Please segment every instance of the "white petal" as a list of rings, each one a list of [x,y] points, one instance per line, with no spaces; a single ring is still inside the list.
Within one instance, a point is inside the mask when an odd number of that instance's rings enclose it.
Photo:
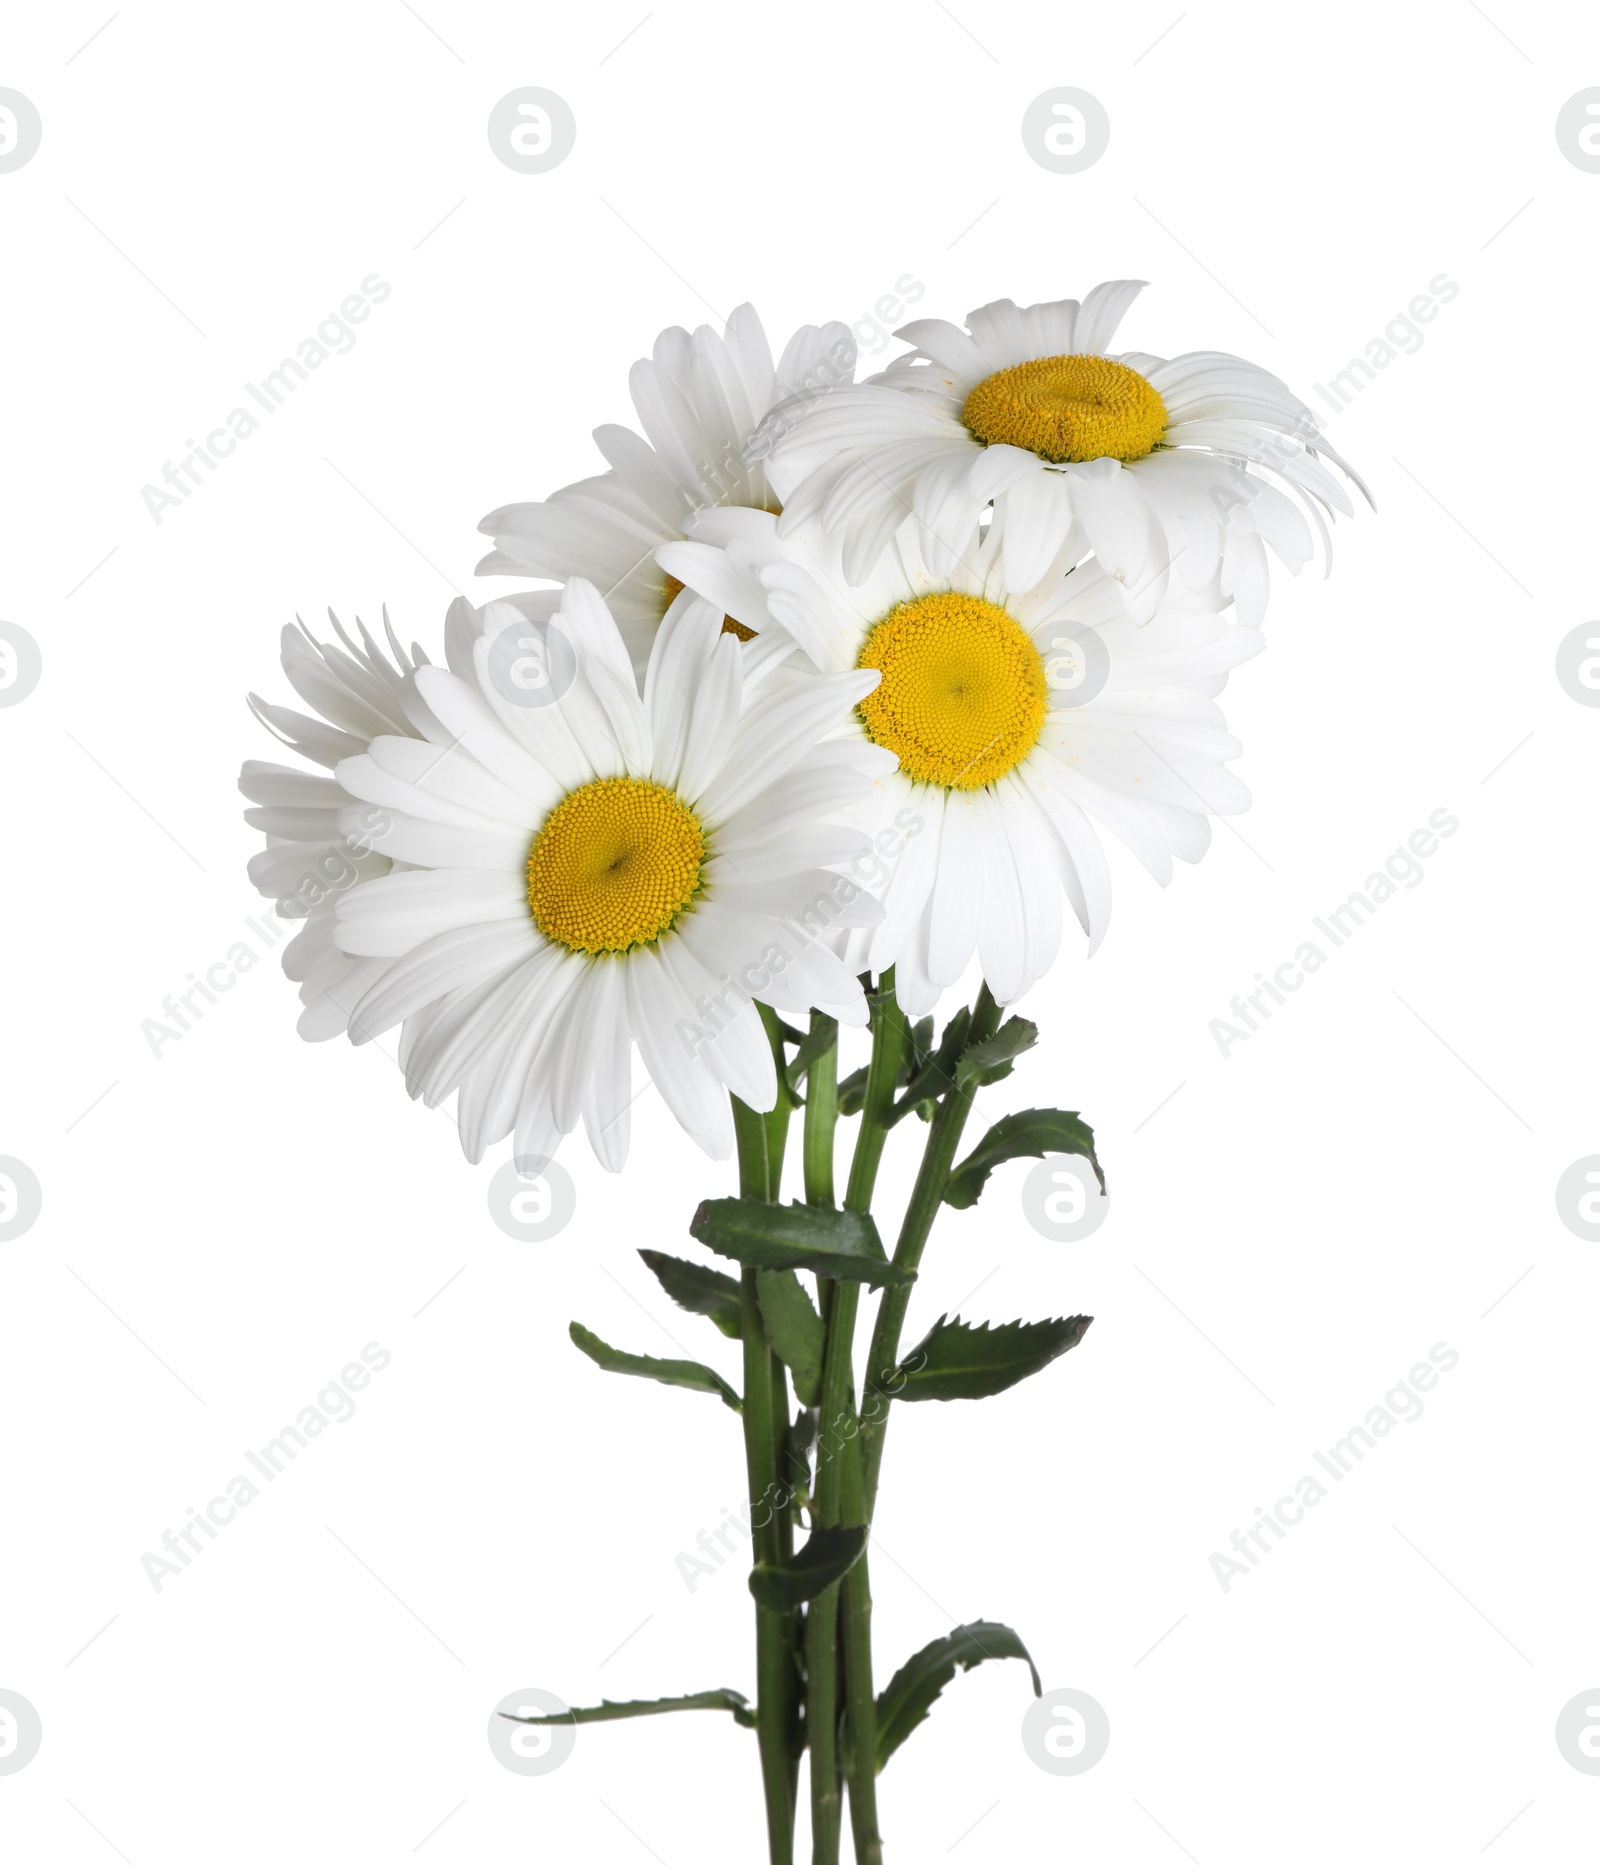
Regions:
[[[373,1039],[431,1001],[463,987],[482,982],[531,955],[541,943],[531,922],[462,927],[434,936],[390,966],[381,983],[364,997],[352,1016],[352,1040],[358,1045]]]
[[[344,952],[367,956],[398,956],[442,932],[470,925],[527,918],[529,905],[520,877],[471,869],[415,869],[393,874],[354,887],[338,898],[334,914],[335,937]]]
[[[928,950],[928,976],[942,987],[956,982],[974,953],[982,911],[982,883],[985,866],[982,850],[983,816],[980,804],[971,794],[953,789],[947,796],[937,875],[934,883]]]

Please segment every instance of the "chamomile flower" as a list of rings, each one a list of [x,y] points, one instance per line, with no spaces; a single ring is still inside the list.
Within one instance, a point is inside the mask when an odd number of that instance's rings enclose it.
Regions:
[[[777,404],[792,401],[802,407],[853,378],[856,348],[847,326],[839,321],[796,330],[775,366],[768,340],[751,304],[734,310],[721,337],[710,327],[665,329],[656,340],[652,357],[634,363],[628,385],[644,437],[620,425],[602,425],[593,436],[610,470],[562,488],[542,502],[508,504],[485,516],[479,527],[496,545],[477,567],[480,574],[525,575],[562,581],[581,576],[602,590],[638,671],[643,672],[656,630],[677,589],[654,562],[657,546],[683,536],[685,522],[699,508],[726,505],[778,510],[764,467],[742,456]],[[554,611],[558,592],[538,591],[511,598],[527,614],[541,620]]]
[[[1116,280],[1096,287],[1085,298],[1023,307],[1002,299],[969,313],[966,330],[939,319],[916,320],[895,333],[917,347],[865,383],[843,388],[803,414],[770,452],[769,474],[783,492],[783,532],[817,520],[844,533],[843,569],[854,584],[868,577],[885,542],[910,509],[920,520],[922,556],[940,574],[948,571],[983,506],[994,500],[1005,510],[1005,575],[1012,590],[1029,589],[1070,541],[1079,557],[1091,551],[1122,589],[1130,613],[1143,622],[1157,611],[1171,582],[1200,590],[1216,579],[1246,625],[1258,626],[1266,603],[1268,547],[1296,574],[1312,556],[1311,518],[1328,547],[1324,515],[1353,509],[1325,459],[1361,483],[1328,444],[1311,412],[1276,376],[1233,355],[1198,351],[1169,359],[1108,349],[1142,283]]]
[[[829,949],[828,934],[875,920],[876,902],[837,870],[866,849],[865,836],[837,820],[892,760],[838,729],[878,679],[857,669],[747,691],[738,642],[721,631],[722,612],[685,593],[672,606],[649,655],[642,697],[617,625],[592,586],[574,580],[540,637],[559,681],[516,678],[532,624],[510,604],[452,608],[446,669],[414,657],[398,678],[354,704],[348,667],[336,690],[315,668],[296,683],[337,729],[261,706],[262,716],[335,772],[276,794],[293,773],[247,779],[274,799],[258,826],[311,843],[330,831],[361,836],[392,871],[363,874],[319,921],[316,948],[340,972],[341,1017],[358,1045],[400,1027],[398,1058],[411,1093],[434,1106],[457,1094],[456,1122],[469,1159],[512,1132],[518,1158],[546,1160],[581,1117],[602,1164],[618,1170],[627,1154],[633,1046],[672,1113],[711,1155],[724,1158],[734,1144],[729,1090],[759,1110],[775,1105],[777,1078],[757,1002],[793,1017],[815,1008],[857,1025],[867,1019],[860,983]]]
[[[1241,752],[1213,701],[1231,668],[1261,650],[1259,630],[1225,620],[1220,587],[1175,592],[1146,626],[1129,618],[1116,579],[1093,560],[1069,571],[1069,557],[1019,593],[1007,578],[1003,512],[982,536],[974,525],[949,564],[936,570],[921,552],[916,520],[907,521],[853,586],[846,579],[838,534],[804,526],[785,536],[768,514],[720,511],[701,516],[693,540],[661,550],[662,567],[770,643],[781,636],[792,654],[768,679],[795,679],[806,662],[825,673],[873,669],[882,680],[854,706],[854,729],[862,741],[894,754],[897,765],[853,818],[873,836],[870,861],[856,870],[884,902],[881,923],[850,933],[843,957],[853,969],[896,968],[896,994],[910,1013],[928,1011],[977,954],[985,980],[1001,1003],[1015,999],[1047,970],[1059,949],[1065,898],[1096,949],[1110,910],[1110,876],[1095,824],[1121,839],[1163,885],[1175,859],[1197,861],[1209,846],[1209,815],[1244,811],[1249,793],[1224,766]]]

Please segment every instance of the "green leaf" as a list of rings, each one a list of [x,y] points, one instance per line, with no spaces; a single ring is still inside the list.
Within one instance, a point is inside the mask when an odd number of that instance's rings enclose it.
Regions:
[[[709,1318],[726,1337],[740,1340],[742,1333],[739,1284],[737,1280],[708,1266],[692,1262],[649,1249],[640,1249],[639,1254],[674,1302],[686,1310]]]
[[[993,1036],[969,1045],[971,1011],[963,1008],[949,1021],[937,1049],[920,1063],[892,1114],[891,1125],[914,1109],[923,1114],[934,1099],[955,1090],[968,1094],[980,1087],[1003,1079],[1012,1072],[1013,1060],[1037,1042],[1037,1026],[1022,1018],[1012,1017]]]
[[[888,1262],[871,1215],[797,1203],[778,1205],[747,1197],[703,1201],[690,1224],[690,1233],[706,1246],[747,1266],[760,1269],[809,1269],[820,1275],[878,1286],[909,1283],[915,1275]]]
[[[758,1273],[758,1298],[767,1338],[772,1348],[793,1375],[796,1394],[803,1406],[816,1406],[820,1400],[825,1328],[811,1300],[792,1270],[763,1270]]]
[[[861,1067],[839,1081],[838,1088],[838,1111],[841,1117],[851,1117],[860,1113],[863,1105],[868,1072],[867,1067]]]
[[[787,1066],[787,1081],[791,1091],[798,1091],[810,1064],[837,1045],[838,1021],[819,1012],[813,1012],[811,1022],[812,1026],[800,1043],[797,1053]]]
[[[991,1328],[988,1323],[973,1325],[943,1317],[895,1370],[893,1396],[902,1401],[972,1399],[998,1394],[1045,1367],[1080,1342],[1093,1318],[1082,1315],[1033,1323],[1015,1322]]]
[[[971,1019],[970,1008],[963,1006],[954,1015],[944,1031],[937,1048],[922,1061],[910,1078],[903,1095],[891,1112],[889,1124],[894,1125],[913,1109],[954,1088],[957,1062],[966,1045]]]
[[[1018,1658],[1028,1664],[1036,1697],[1042,1694],[1042,1686],[1034,1663],[1016,1632],[1003,1624],[981,1621],[958,1627],[949,1635],[927,1645],[896,1672],[877,1699],[878,1767],[881,1771],[892,1754],[927,1716],[931,1707],[959,1669],[968,1670],[988,1659]]]
[[[627,1354],[611,1347],[577,1322],[569,1325],[569,1334],[574,1344],[604,1370],[646,1378],[665,1384],[717,1394],[734,1411],[742,1411],[741,1400],[732,1387],[710,1368],[698,1363]]]
[[[773,1611],[786,1612],[811,1599],[839,1580],[859,1559],[866,1546],[868,1531],[864,1526],[814,1529],[798,1554],[788,1563],[758,1564],[749,1575],[749,1589],[759,1605]]]
[[[1051,1154],[1081,1155],[1089,1160],[1104,1192],[1106,1178],[1095,1154],[1092,1129],[1076,1114],[1055,1109],[1029,1109],[1004,1115],[991,1126],[969,1156],[953,1169],[942,1198],[957,1209],[975,1205],[992,1170],[1003,1162],[1020,1157],[1044,1157]]]
[[[968,1090],[1001,1080],[1010,1074],[1016,1057],[1033,1047],[1037,1040],[1038,1033],[1036,1024],[1019,1017],[1012,1017],[1006,1021],[994,1035],[965,1049],[956,1064],[956,1084],[959,1089]]]
[[[717,1689],[696,1694],[669,1698],[618,1702],[604,1699],[600,1705],[575,1709],[560,1714],[524,1717],[498,1712],[507,1719],[520,1724],[543,1725],[591,1723],[655,1715],[684,1710],[728,1710],[742,1727],[755,1727],[755,1718],[746,1698],[739,1692],[728,1689]]]

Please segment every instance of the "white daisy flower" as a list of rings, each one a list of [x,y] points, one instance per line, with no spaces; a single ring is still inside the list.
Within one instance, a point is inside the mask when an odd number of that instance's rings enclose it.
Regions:
[[[529,621],[511,604],[451,608],[448,670],[417,659],[392,686],[393,702],[361,712],[327,681],[292,670],[297,686],[339,729],[262,707],[263,717],[334,769],[334,779],[297,778],[258,826],[308,841],[328,828],[362,836],[395,867],[340,891],[316,938],[354,997],[341,1012],[358,1045],[402,1025],[399,1058],[410,1092],[435,1106],[459,1091],[456,1117],[469,1159],[512,1131],[518,1159],[547,1160],[581,1116],[602,1164],[619,1170],[627,1152],[633,1045],[677,1120],[715,1158],[734,1145],[729,1090],[759,1110],[775,1105],[777,1077],[757,1002],[793,1017],[817,1008],[852,1024],[867,1021],[860,983],[828,948],[828,934],[879,918],[877,903],[837,871],[869,845],[837,818],[891,761],[852,735],[825,743],[878,681],[866,670],[746,687],[738,642],[721,631],[722,613],[689,594],[675,602],[650,653],[642,698],[615,622],[590,584],[573,581],[546,631],[551,663],[568,667],[563,689],[522,687],[500,651],[525,646]]]
[[[1210,843],[1208,816],[1246,810],[1249,793],[1223,766],[1241,752],[1213,701],[1231,668],[1261,650],[1261,632],[1223,619],[1220,587],[1176,592],[1147,626],[1131,621],[1115,579],[1093,561],[1067,573],[1068,558],[1019,594],[1007,578],[1003,514],[982,537],[975,526],[947,568],[936,570],[920,552],[917,522],[908,521],[853,588],[845,577],[839,536],[808,526],[785,536],[769,514],[719,511],[697,521],[696,540],[662,549],[663,567],[761,637],[782,636],[819,670],[878,669],[882,681],[854,708],[859,738],[896,754],[898,769],[880,778],[868,805],[852,814],[872,835],[872,854],[852,871],[883,900],[883,921],[850,937],[844,955],[852,969],[896,968],[896,994],[907,1011],[922,1014],[961,976],[976,949],[984,978],[999,1002],[1012,1002],[1048,969],[1060,945],[1064,895],[1096,950],[1110,915],[1110,880],[1094,822],[1118,836],[1164,886],[1175,858],[1197,862]]]
[[[1174,575],[1191,590],[1219,584],[1246,625],[1259,625],[1267,594],[1267,547],[1297,574],[1313,553],[1308,513],[1329,546],[1323,514],[1353,509],[1325,457],[1367,490],[1320,433],[1314,414],[1273,374],[1229,354],[1197,351],[1166,360],[1136,352],[1107,354],[1117,327],[1143,283],[1113,280],[1084,298],[1024,307],[1002,299],[969,313],[966,331],[937,318],[915,321],[895,333],[918,347],[867,382],[841,389],[798,419],[772,448],[768,470],[783,494],[782,532],[816,520],[845,532],[844,569],[853,584],[868,577],[888,537],[911,511],[920,519],[923,557],[939,574],[947,573],[982,508],[993,499],[1006,508],[1006,582],[1014,590],[1031,588],[1070,541],[1080,557],[1092,551],[1125,592],[1129,613],[1144,621],[1156,612]]]
[[[621,425],[601,425],[593,436],[611,470],[562,488],[542,502],[508,504],[485,516],[479,527],[496,545],[477,567],[479,573],[528,575],[562,582],[581,576],[601,589],[641,676],[657,629],[677,589],[653,560],[657,546],[684,535],[685,522],[699,509],[727,505],[778,510],[764,467],[743,457],[755,434],[774,432],[769,416],[780,402],[800,410],[853,378],[857,348],[845,323],[801,327],[790,339],[776,365],[756,311],[747,303],[734,310],[721,337],[709,326],[665,329],[656,340],[652,358],[634,363],[628,385],[644,437]],[[559,604],[557,591],[539,591],[512,598],[526,614],[542,620]]]
[[[280,764],[249,760],[241,769],[240,790],[257,807],[246,812],[246,822],[265,833],[267,845],[247,864],[250,880],[276,906],[280,917],[305,921],[280,958],[286,975],[298,984],[304,1009],[297,1028],[306,1040],[324,1040],[346,1032],[352,1009],[388,967],[388,960],[352,957],[338,948],[333,939],[334,908],[341,894],[359,882],[388,874],[395,864],[372,849],[371,834],[387,821],[380,810],[355,811],[358,799],[337,782]],[[408,657],[384,616],[389,656],[357,620],[358,643],[329,611],[340,645],[322,645],[302,626],[283,629],[280,659],[287,679],[318,717],[249,696],[250,710],[278,739],[313,763],[330,770],[381,734],[421,737],[407,713],[406,679],[425,658],[416,646]]]

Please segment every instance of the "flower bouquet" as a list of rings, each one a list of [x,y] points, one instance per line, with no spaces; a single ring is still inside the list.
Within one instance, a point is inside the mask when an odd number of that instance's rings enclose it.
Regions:
[[[1069,908],[1092,952],[1106,933],[1110,888],[1101,830],[1123,841],[1160,883],[1208,847],[1210,818],[1248,806],[1217,699],[1232,669],[1261,650],[1269,551],[1297,572],[1348,498],[1311,412],[1273,375],[1227,354],[1109,352],[1138,284],[1113,281],[1078,302],[985,305],[961,327],[930,318],[902,329],[908,352],[862,383],[844,324],[803,327],[776,360],[750,306],[715,331],[667,329],[629,379],[642,430],[597,429],[606,472],[483,520],[495,546],[479,569],[555,585],[448,610],[441,665],[393,633],[284,631],[282,669],[308,711],[251,698],[260,722],[324,774],[251,761],[240,781],[267,846],[249,864],[253,883],[301,925],[282,961],[300,987],[302,1035],[363,1043],[396,1029],[409,1094],[454,1110],[469,1161],[509,1136],[518,1173],[537,1179],[580,1120],[603,1167],[624,1169],[638,1058],[680,1126],[715,1160],[737,1155],[738,1181],[684,1215],[694,1253],[640,1252],[667,1297],[742,1348],[739,1388],[705,1364],[635,1355],[572,1323],[572,1343],[601,1369],[713,1396],[740,1417],[749,1505],[756,1695],[720,1688],[523,1719],[574,1724],[675,1711],[719,1710],[754,1731],[773,1865],[793,1860],[798,1797],[806,1792],[813,1861],[838,1861],[846,1808],[857,1861],[881,1860],[876,1779],[958,1671],[992,1659],[1031,1660],[1017,1631],[983,1620],[954,1628],[875,1681],[870,1531],[896,1405],[981,1400],[1042,1371],[1084,1338],[1085,1315],[977,1326],[946,1314],[915,1344],[902,1328],[940,1208],[972,1206],[1006,1161],[1078,1156],[1104,1185],[1092,1131],[1076,1111],[1030,1107],[969,1132],[976,1098],[1039,1039],[1035,1025],[1007,1010],[1055,962]],[[878,1166],[897,1127],[917,1135],[922,1158],[904,1211],[874,1214]],[[844,1028],[867,1032],[865,1065],[840,1069]],[[941,999],[975,969],[977,997],[939,1020]]]

